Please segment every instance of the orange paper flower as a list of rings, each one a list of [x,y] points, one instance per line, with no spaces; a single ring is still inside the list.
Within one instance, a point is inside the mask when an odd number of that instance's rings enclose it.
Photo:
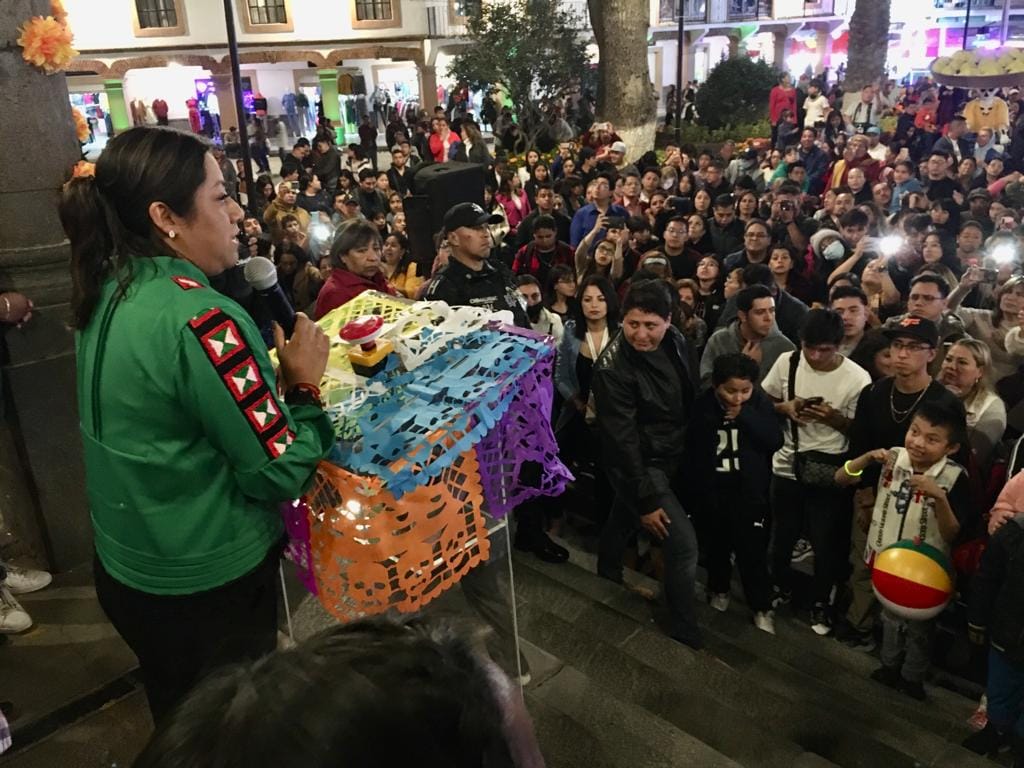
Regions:
[[[53,17],[58,23],[66,25],[67,19],[67,13],[63,5],[63,0],[51,0],[51,13]]]
[[[73,47],[73,35],[68,27],[56,20],[53,16],[41,17],[35,16],[20,29],[21,35],[16,42],[24,49],[22,54],[25,61],[45,70],[49,74],[63,71],[78,53]]]
[[[72,178],[95,175],[95,163],[90,162],[83,160],[79,160],[73,168]]]
[[[75,124],[77,137],[80,143],[84,143],[88,140],[90,133],[88,122],[84,114],[78,108],[72,107],[72,113]]]

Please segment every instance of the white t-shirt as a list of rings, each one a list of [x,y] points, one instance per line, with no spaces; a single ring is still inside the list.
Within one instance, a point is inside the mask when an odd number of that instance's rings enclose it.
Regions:
[[[814,127],[819,123],[824,123],[831,108],[827,98],[820,93],[817,98],[807,97],[804,103],[805,116],[804,127]]]
[[[860,393],[871,381],[869,373],[845,357],[837,368],[826,373],[812,369],[798,349],[780,356],[761,384],[765,392],[777,400],[792,400],[788,383],[791,354],[801,355],[796,374],[795,395],[801,398],[822,397],[826,403],[848,418],[853,418]],[[843,454],[848,448],[848,437],[823,423],[816,422],[798,427],[800,452],[818,451],[834,454]],[[784,427],[784,446],[773,456],[773,473],[794,480],[792,431],[788,419]]]

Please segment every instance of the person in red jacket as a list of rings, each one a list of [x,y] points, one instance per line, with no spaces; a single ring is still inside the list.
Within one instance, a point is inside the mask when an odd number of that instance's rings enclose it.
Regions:
[[[441,163],[449,161],[453,154],[453,149],[460,141],[457,135],[451,131],[448,121],[445,117],[435,117],[432,122],[434,129],[429,138],[429,147],[435,162]]]
[[[397,296],[397,292],[388,282],[381,269],[382,244],[378,228],[366,220],[355,220],[340,229],[331,247],[330,258],[332,269],[330,275],[317,297],[313,318],[318,320],[332,310],[348,302],[367,290],[374,290]]]
[[[769,117],[772,128],[772,146],[775,146],[777,138],[777,126],[784,110],[789,109],[792,115],[797,116],[796,90],[792,84],[791,77],[787,72],[779,76],[779,84],[771,89],[769,97]]]

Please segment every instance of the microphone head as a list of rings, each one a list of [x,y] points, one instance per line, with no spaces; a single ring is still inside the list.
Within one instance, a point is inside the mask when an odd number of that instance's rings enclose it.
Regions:
[[[262,256],[254,256],[248,260],[244,267],[244,276],[247,283],[254,289],[258,291],[264,291],[273,288],[278,282],[276,268],[271,260]]]

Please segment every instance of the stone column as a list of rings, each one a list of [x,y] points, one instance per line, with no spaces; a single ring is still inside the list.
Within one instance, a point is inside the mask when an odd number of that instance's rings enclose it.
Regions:
[[[431,65],[419,64],[417,66],[419,77],[420,99],[420,108],[428,111],[429,114],[433,115],[433,108],[436,104],[437,96],[437,90],[436,67]]]
[[[343,145],[345,141],[345,131],[344,124],[341,118],[338,87],[338,73],[336,68],[318,70],[319,81],[324,114],[326,118],[330,119],[335,127],[338,146]]]
[[[61,570],[91,559],[92,531],[87,509],[76,396],[73,334],[68,330],[70,285],[68,245],[57,217],[56,204],[60,188],[81,154],[72,122],[64,75],[47,75],[23,61],[16,28],[33,16],[50,14],[49,0],[9,0],[0,16],[0,89],[6,101],[0,116],[0,230],[0,290],[20,290],[37,305],[32,319],[23,329],[3,328],[0,342],[5,348],[2,376],[6,399],[0,430],[12,440],[0,439],[0,476],[11,505],[2,510],[4,517],[30,541],[42,543],[50,566]]]
[[[818,74],[822,73],[827,64],[831,50],[832,38],[830,33],[827,29],[818,31],[816,36],[817,42],[817,51],[819,58],[818,64],[815,71]]]
[[[133,124],[125,100],[123,88],[123,80],[119,79],[104,80],[104,89],[107,95],[109,109],[111,116],[111,121],[115,135],[130,128]]]
[[[221,130],[226,132],[232,126],[239,127],[239,122],[233,89],[232,77],[230,73],[213,73],[210,78],[213,80],[219,108]]]
[[[784,64],[787,47],[787,41],[788,37],[786,31],[777,31],[773,33],[774,51],[773,66],[781,70]],[[797,76],[802,73],[797,73]]]

